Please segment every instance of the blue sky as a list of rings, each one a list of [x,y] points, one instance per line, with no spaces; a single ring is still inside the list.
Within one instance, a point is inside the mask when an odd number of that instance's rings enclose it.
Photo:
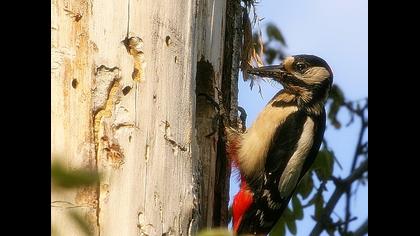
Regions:
[[[263,30],[265,24],[271,22],[277,25],[283,33],[288,46],[285,51],[290,55],[299,54],[313,54],[324,58],[332,68],[334,75],[334,82],[340,86],[349,100],[359,99],[368,96],[368,0],[361,0],[261,0],[257,7],[257,14],[264,19],[260,24]],[[327,129],[325,134],[329,144],[334,150],[340,162],[344,166],[342,171],[335,165],[334,174],[344,177],[348,174],[351,163],[358,132],[359,124],[355,124],[347,128],[343,128],[337,131],[332,128]],[[243,82],[240,77],[239,90],[239,105],[245,108],[248,114],[247,125],[249,127],[266,104],[281,86],[273,86],[267,83],[261,82],[263,98],[258,94],[258,89],[250,90],[248,82]],[[367,187],[360,187],[356,199],[352,203],[353,213],[360,218],[353,222],[350,228],[355,228],[362,223],[368,214],[367,201],[368,191]],[[305,219],[298,223],[298,236],[308,235],[314,225],[313,220],[308,216],[313,214],[313,209],[309,208],[305,213]],[[231,200],[237,189],[237,183],[231,182]],[[337,212],[341,214],[344,204],[342,198],[337,208]],[[338,114],[345,123],[348,119],[346,112]]]

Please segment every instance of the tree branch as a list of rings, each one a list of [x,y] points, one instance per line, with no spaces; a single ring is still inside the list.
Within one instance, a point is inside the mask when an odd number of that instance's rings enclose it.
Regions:
[[[363,138],[367,127],[367,123],[363,114],[365,109],[367,109],[367,104],[360,110],[361,114],[359,115],[359,112],[355,113],[357,114],[360,116],[361,120],[361,126],[355,152],[353,157],[353,161],[350,172],[353,172],[357,163],[358,158],[362,151],[363,147],[366,144],[362,144]]]
[[[349,222],[350,216],[351,218],[351,213],[350,209],[351,205],[351,190],[350,192],[351,186],[349,186],[346,190],[346,199],[345,216],[345,222],[348,222],[344,226],[344,232],[347,232],[348,230]]]
[[[351,173],[353,172],[356,166],[358,158],[362,153],[364,144],[362,144],[364,133],[367,127],[365,124],[363,117],[362,116],[361,128],[359,132],[359,137],[357,142],[356,149],[354,153],[353,160],[350,172]],[[347,186],[349,187],[346,190],[346,198],[345,217],[345,223],[346,221],[347,223],[351,216],[350,207],[351,209],[351,200],[350,202],[351,194],[351,186]],[[344,225],[344,232],[348,232],[348,228],[349,224]]]
[[[353,182],[363,176],[363,175],[368,169],[368,160],[366,160],[360,164],[359,167],[354,170],[349,176],[342,180],[338,179],[335,183],[336,184],[336,188],[332,195],[328,201],[322,214],[311,233],[310,236],[317,236],[321,234],[324,229],[324,224],[325,220],[332,212],[341,197],[346,191]]]
[[[363,154],[363,150],[367,143],[362,143],[363,141],[364,134],[366,130],[367,126],[367,122],[365,122],[364,110],[368,109],[368,103],[366,99],[366,103],[361,109],[359,108],[355,111],[349,104],[345,104],[348,109],[352,109],[351,111],[355,113],[360,117],[361,121],[361,127],[359,133],[358,140],[356,145],[356,149],[354,153],[353,160],[350,171],[351,174],[353,172],[356,166],[358,159],[359,156]],[[351,186],[352,185],[348,186],[346,190],[345,217],[345,222],[349,222],[349,220],[351,216],[351,210],[350,212],[351,204]],[[344,225],[344,232],[348,232],[348,228],[349,224]]]
[[[353,182],[361,177],[368,169],[368,159],[367,159],[361,163],[358,168],[353,171],[351,175],[350,175],[345,179],[343,180],[344,184],[349,184],[353,183]]]

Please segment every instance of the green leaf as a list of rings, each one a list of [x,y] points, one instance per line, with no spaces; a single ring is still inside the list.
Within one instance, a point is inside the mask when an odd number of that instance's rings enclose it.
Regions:
[[[292,204],[294,212],[295,218],[299,220],[303,219],[303,210],[301,202],[299,198],[296,195],[292,197]]]
[[[269,23],[266,28],[267,35],[269,39],[269,40],[274,39],[279,42],[284,46],[287,46],[284,38],[281,32],[278,28],[278,27],[271,23]]]
[[[298,234],[297,233],[297,229],[295,220],[289,220],[291,221],[286,221],[286,224],[289,231],[294,235]]]
[[[286,222],[291,220],[295,220],[295,219],[294,215],[292,211],[288,206],[283,213],[282,217],[283,217]]]
[[[286,224],[284,219],[282,218],[280,218],[278,222],[276,224],[271,231],[269,235],[281,236],[285,236],[286,232]]]
[[[228,229],[224,228],[218,228],[214,229],[210,229],[204,230],[200,232],[199,232],[198,236],[232,236],[232,234]]]
[[[89,235],[93,235],[93,232],[86,220],[81,214],[75,211],[71,211],[70,210],[69,215],[71,218],[85,234],[86,235],[91,236]]]
[[[274,60],[275,59],[277,54],[277,50],[276,50],[272,48],[265,48],[264,52],[265,56],[265,58],[268,64],[272,64]]]
[[[321,181],[325,181],[329,179],[331,176],[333,172],[334,160],[333,153],[330,151],[326,149],[321,149],[323,150],[320,150],[314,162],[312,167],[315,171],[316,174]]]
[[[337,118],[337,115],[341,107],[344,102],[344,94],[340,88],[336,85],[333,85],[330,91],[329,95],[329,99],[333,100],[332,101],[329,108],[328,117],[335,128],[338,129],[342,126],[340,122]]]
[[[98,183],[100,177],[97,171],[88,170],[84,169],[70,170],[64,167],[61,163],[56,162],[51,165],[51,174],[52,182],[53,186],[64,188],[74,188],[84,186],[91,186]]]
[[[298,184],[296,192],[300,194],[303,200],[304,200],[309,196],[313,189],[313,185],[312,172],[307,172],[302,178],[299,184]]]
[[[316,194],[316,195],[314,199],[314,207],[315,205],[314,213],[315,219],[319,220],[323,211],[324,199],[322,194]]]

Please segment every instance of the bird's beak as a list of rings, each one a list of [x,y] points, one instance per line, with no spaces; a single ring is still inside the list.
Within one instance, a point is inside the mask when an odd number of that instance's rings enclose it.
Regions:
[[[280,82],[285,74],[287,74],[287,72],[285,69],[283,64],[279,64],[281,65],[262,66],[264,67],[252,68],[247,70],[248,73],[251,74],[261,77],[264,77],[271,78],[279,82]]]

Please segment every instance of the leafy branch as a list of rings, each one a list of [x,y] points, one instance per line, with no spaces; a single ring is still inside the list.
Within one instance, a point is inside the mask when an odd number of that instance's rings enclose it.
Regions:
[[[75,189],[83,187],[87,187],[96,186],[99,182],[102,175],[95,170],[83,169],[72,169],[66,168],[64,164],[60,162],[56,161],[51,164],[51,181],[53,190],[58,192],[62,192],[71,189]],[[93,235],[93,231],[83,215],[79,212],[72,209],[72,208],[77,208],[78,207],[72,206],[66,209],[71,209],[68,213],[68,215],[84,234],[88,236]],[[51,225],[51,235],[58,235],[58,229]],[[57,202],[63,202],[61,201],[54,201]],[[56,160],[60,158],[54,158]],[[65,202],[71,205],[73,204]]]
[[[320,235],[325,230],[331,234],[336,230],[342,235],[353,235],[355,234],[349,231],[349,225],[352,220],[351,209],[351,199],[354,194],[351,190],[354,182],[363,180],[368,171],[368,142],[363,142],[368,126],[367,116],[368,106],[368,100],[367,98],[362,101],[352,102],[344,102],[344,95],[341,97],[331,97],[336,100],[331,103],[334,104],[337,100],[341,100],[341,104],[338,104],[339,108],[330,106],[330,113],[334,115],[329,117],[331,121],[340,124],[336,117],[339,109],[342,107],[346,108],[351,114],[357,116],[360,120],[361,126],[358,135],[358,140],[356,144],[349,175],[344,179],[342,179],[332,176],[331,177],[335,185],[335,190],[325,205],[319,218],[316,218],[317,222],[310,235],[315,236]],[[345,194],[346,198],[345,205],[345,219],[336,223],[332,223],[331,215],[339,200]],[[366,158],[359,164],[359,156],[365,156]],[[364,232],[363,228],[357,232],[362,233]],[[354,117],[352,117],[351,123],[354,121]],[[343,93],[335,93],[339,95]],[[366,230],[367,228],[367,220],[366,222]]]

